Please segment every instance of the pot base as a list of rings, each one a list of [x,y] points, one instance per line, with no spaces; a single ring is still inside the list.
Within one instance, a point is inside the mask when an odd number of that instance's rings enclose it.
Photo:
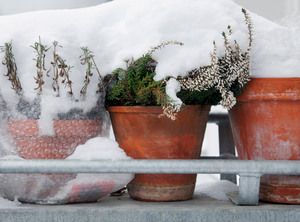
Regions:
[[[260,198],[262,201],[275,203],[294,204],[300,204],[300,186],[299,188],[300,181],[300,177],[298,176],[264,176],[263,175],[262,180],[260,187]]]
[[[127,186],[130,197],[136,200],[154,202],[162,202],[183,201],[192,199],[195,186],[195,184],[188,185],[172,186],[154,186],[135,184],[131,183]]]

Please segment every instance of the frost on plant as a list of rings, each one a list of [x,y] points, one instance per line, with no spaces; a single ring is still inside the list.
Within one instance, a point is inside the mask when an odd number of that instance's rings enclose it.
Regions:
[[[41,39],[40,37],[39,40],[39,41],[34,43],[31,47],[34,49],[35,55],[34,61],[36,62],[36,75],[34,78],[35,82],[37,86],[34,90],[38,90],[38,94],[41,94],[42,92],[43,86],[45,83],[44,79],[45,75],[47,75],[49,71],[45,67],[45,61],[46,53],[49,49],[46,45],[42,44]]]
[[[71,97],[73,94],[72,86],[72,82],[70,79],[69,74],[72,67],[66,64],[66,61],[59,55],[57,51],[57,47],[61,47],[63,46],[59,46],[57,41],[54,41],[53,44],[53,60],[51,63],[53,70],[53,80],[52,87],[57,96],[60,96],[60,82],[65,85],[68,89],[68,93]]]
[[[2,63],[5,67],[6,65],[7,73],[4,75],[7,76],[9,81],[11,82],[11,86],[14,91],[19,95],[20,95],[22,91],[22,87],[19,79],[17,73],[17,67],[15,59],[13,52],[12,42],[7,42],[9,43],[5,43],[4,46],[1,46],[0,49],[1,52],[4,53],[4,57],[2,61]]]

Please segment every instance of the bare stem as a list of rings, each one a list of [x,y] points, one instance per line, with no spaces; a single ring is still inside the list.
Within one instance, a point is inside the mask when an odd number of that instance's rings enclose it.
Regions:
[[[80,57],[81,64],[86,66],[86,68],[84,84],[80,92],[82,96],[86,96],[87,91],[88,87],[89,84],[93,75],[93,70],[97,70],[96,71],[98,75],[98,88],[96,92],[97,93],[104,92],[105,88],[105,86],[103,82],[103,77],[102,77],[99,69],[94,59],[94,55],[92,51],[87,47],[82,47],[81,49],[83,53]]]
[[[47,46],[42,44],[41,42],[41,38],[39,36],[39,42],[35,42],[34,45],[30,46],[34,49],[35,55],[36,57],[32,60],[36,61],[36,66],[37,72],[35,77],[34,78],[35,82],[37,85],[38,86],[34,89],[37,90],[38,90],[38,94],[40,94],[42,93],[43,85],[45,84],[44,79],[44,75],[49,73],[45,67],[45,62],[46,54],[49,49]]]
[[[65,85],[68,89],[68,94],[73,97],[72,82],[70,79],[69,74],[72,67],[66,64],[66,62],[57,52],[57,47],[62,47],[60,46],[59,46],[57,41],[54,41],[53,44],[53,61],[51,62],[53,69],[53,80],[52,87],[55,93],[56,92],[58,97],[59,95],[60,97],[60,91],[59,78],[62,78],[61,83]]]
[[[3,47],[2,45],[0,48],[0,51],[4,53],[4,57],[2,63],[7,69],[7,73],[4,75],[7,76],[9,81],[11,82],[11,86],[14,91],[19,95],[21,95],[22,91],[22,87],[19,79],[17,73],[17,67],[14,55],[13,53],[12,42],[8,42],[10,43],[5,43]]]

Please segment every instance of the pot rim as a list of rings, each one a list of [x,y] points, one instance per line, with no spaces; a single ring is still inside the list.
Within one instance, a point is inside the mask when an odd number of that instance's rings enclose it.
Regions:
[[[237,98],[238,102],[263,101],[267,101],[271,102],[278,101],[300,101],[300,77],[289,77],[287,78],[251,78],[251,81],[247,85],[241,95]]]
[[[300,77],[250,77],[250,79],[257,80],[257,79],[266,80],[272,81],[273,80],[284,80],[282,79],[287,80],[300,80]],[[300,76],[300,73],[299,74]]]
[[[154,113],[161,114],[162,112],[162,107],[160,106],[110,106],[106,109],[111,113]],[[197,109],[210,110],[211,105],[184,105],[182,108],[182,110],[187,109]]]

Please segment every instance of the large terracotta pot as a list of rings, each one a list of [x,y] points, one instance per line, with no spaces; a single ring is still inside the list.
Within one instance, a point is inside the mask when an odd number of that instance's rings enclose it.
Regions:
[[[230,112],[230,118],[235,142],[240,159],[249,160],[300,160],[300,154],[300,78],[258,78],[251,81],[243,93],[238,99],[238,103]],[[300,176],[269,176],[267,175],[262,177],[261,181],[260,198],[264,201],[281,203],[300,204]]]
[[[161,116],[162,112],[161,107],[140,107],[142,106],[132,107],[120,106],[118,107],[110,107],[109,110],[116,139],[120,145],[128,155],[135,159],[198,159],[200,155],[202,143],[206,127],[210,106],[186,106],[178,115],[175,121],[169,119]],[[148,201],[174,201],[191,199],[193,195],[196,179],[196,175],[180,175],[138,174],[135,178],[128,186],[129,195],[134,199]]]

